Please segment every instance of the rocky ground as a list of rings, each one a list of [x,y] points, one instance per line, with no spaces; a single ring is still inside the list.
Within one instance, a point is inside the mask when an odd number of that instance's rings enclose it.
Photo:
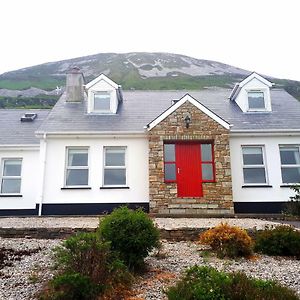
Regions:
[[[265,279],[274,279],[296,290],[300,294],[300,261],[284,258],[274,258],[266,256],[259,256],[249,260],[244,259],[232,260],[221,260],[212,255],[203,255],[203,247],[191,242],[174,242],[162,241],[163,248],[158,252],[152,253],[147,259],[148,272],[138,278],[133,287],[132,296],[128,299],[143,300],[151,300],[166,299],[163,290],[168,286],[174,284],[184,270],[188,267],[196,264],[201,265],[209,265],[225,271],[243,271],[249,275]],[[13,249],[15,253],[22,251],[22,255],[15,255],[10,252],[10,257],[6,263],[1,262],[1,254],[0,257],[0,299],[14,300],[29,299],[35,299],[35,295],[51,277],[54,273],[51,269],[51,249],[61,242],[57,240],[10,239],[9,239],[0,239],[0,249]]]
[[[51,278],[52,274],[51,266],[52,262],[51,257],[52,252],[51,249],[59,244],[60,240],[45,240],[23,239],[6,239],[0,238],[0,299],[12,300],[35,299],[35,295],[47,281]]]

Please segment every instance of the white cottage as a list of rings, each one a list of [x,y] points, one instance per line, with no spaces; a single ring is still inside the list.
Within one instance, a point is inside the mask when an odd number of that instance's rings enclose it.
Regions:
[[[122,91],[121,87],[103,74],[84,86],[83,74],[75,67],[67,76],[67,89],[52,110],[0,110],[0,215],[93,215],[111,211],[115,207],[125,204],[133,208],[139,207],[158,215],[231,215],[235,213],[279,213],[292,194],[289,186],[300,181],[300,103],[284,90],[274,88],[272,83],[254,72],[230,90],[221,88],[193,91],[188,94],[183,91]]]

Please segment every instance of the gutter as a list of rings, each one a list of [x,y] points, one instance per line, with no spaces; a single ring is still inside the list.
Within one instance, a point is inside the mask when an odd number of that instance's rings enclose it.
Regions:
[[[90,137],[88,136],[95,137],[107,136],[114,137],[131,137],[133,136],[138,137],[145,137],[147,136],[145,132],[146,131],[130,131],[126,132],[110,131],[99,131],[83,132],[79,131],[74,132],[66,131],[47,132],[43,132],[39,131],[41,132],[36,132],[36,137],[42,138],[46,133],[48,137],[53,136],[58,136],[67,137],[65,136],[72,137],[77,137],[81,136],[86,137]]]
[[[42,209],[44,194],[44,187],[45,177],[46,171],[45,173],[46,166],[47,148],[47,141],[46,139],[47,135],[45,132],[43,136],[44,144],[44,154],[42,162],[42,176],[41,189],[40,193],[41,192],[40,196],[39,207],[38,216],[42,216]]]

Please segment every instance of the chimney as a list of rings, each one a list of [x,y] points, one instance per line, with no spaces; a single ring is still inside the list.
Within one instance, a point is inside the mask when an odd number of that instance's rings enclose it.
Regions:
[[[67,73],[66,86],[66,102],[82,102],[84,97],[84,86],[83,88],[84,82],[84,78],[82,73],[78,67],[74,67]]]

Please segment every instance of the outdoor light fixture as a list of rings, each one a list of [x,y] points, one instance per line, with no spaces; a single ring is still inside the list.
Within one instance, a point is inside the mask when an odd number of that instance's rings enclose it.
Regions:
[[[186,128],[189,128],[189,126],[191,122],[191,117],[188,113],[184,119],[184,123],[185,121]]]

